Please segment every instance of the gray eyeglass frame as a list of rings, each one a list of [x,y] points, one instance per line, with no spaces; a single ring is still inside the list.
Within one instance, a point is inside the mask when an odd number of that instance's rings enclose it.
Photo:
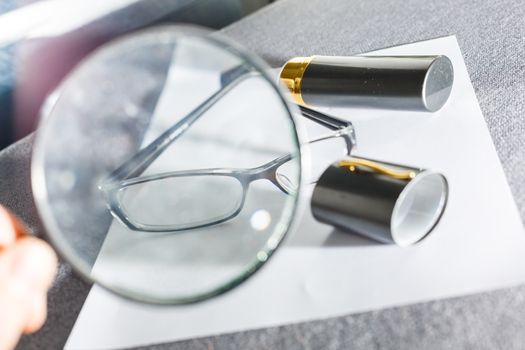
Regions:
[[[277,169],[297,155],[286,154],[258,167],[241,169],[216,168],[168,172],[145,176],[140,176],[161,154],[168,147],[188,130],[190,126],[217,102],[241,82],[254,74],[242,65],[226,73],[230,79],[224,81],[224,86],[145,147],[139,151],[115,170],[103,181],[99,184],[99,188],[103,193],[109,210],[113,216],[128,228],[134,231],[151,232],[174,232],[183,231],[216,225],[232,219],[238,215],[242,210],[250,183],[254,181],[264,179],[269,181],[286,194],[291,194],[289,190],[278,181]],[[237,207],[221,217],[186,225],[147,225],[136,221],[129,217],[121,203],[119,195],[123,190],[130,186],[171,177],[210,176],[226,176],[234,178],[241,184],[243,191],[242,197]],[[329,135],[308,141],[313,143],[333,138],[342,137],[345,143],[348,156],[355,145],[355,132],[351,122],[328,115],[304,106],[298,105],[301,115],[335,132]]]
[[[243,207],[249,186],[251,182],[262,179],[269,180],[282,191],[287,194],[290,192],[278,182],[276,171],[283,164],[292,159],[292,155],[285,155],[259,167],[244,169],[234,169],[218,168],[168,172],[125,180],[110,187],[105,187],[103,190],[112,215],[130,229],[135,231],[152,232],[174,232],[200,228],[215,225],[230,220],[239,214]],[[217,176],[230,177],[238,181],[243,191],[240,200],[234,209],[219,217],[216,217],[189,224],[167,225],[153,225],[143,224],[131,218],[121,204],[120,193],[130,186],[168,178],[183,177],[196,177],[198,176]]]

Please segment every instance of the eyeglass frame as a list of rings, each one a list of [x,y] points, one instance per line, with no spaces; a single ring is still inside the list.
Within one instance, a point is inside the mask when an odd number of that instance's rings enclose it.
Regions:
[[[144,176],[140,176],[158,157],[196,121],[217,102],[241,82],[255,74],[242,65],[225,73],[229,80],[222,80],[225,85],[154,140],[111,173],[104,181],[99,184],[99,188],[103,193],[109,210],[113,216],[130,230],[145,232],[177,232],[217,225],[236,217],[242,210],[250,183],[254,181],[263,179],[268,180],[287,195],[291,193],[278,181],[277,171],[279,167],[294,158],[294,154],[287,154],[255,168],[236,169],[220,168],[177,171]],[[205,175],[217,175],[233,177],[241,184],[243,191],[242,197],[237,208],[227,215],[219,219],[182,228],[175,227],[183,225],[145,225],[131,219],[126,213],[120,202],[119,193],[126,187],[170,177],[204,176]],[[355,146],[355,131],[351,122],[325,114],[302,105],[297,105],[302,116],[336,132],[329,135],[310,140],[309,144],[333,138],[342,137],[345,143],[348,156]]]

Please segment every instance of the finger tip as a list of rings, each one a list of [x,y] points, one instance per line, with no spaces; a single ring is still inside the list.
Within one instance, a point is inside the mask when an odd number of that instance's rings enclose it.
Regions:
[[[57,271],[58,259],[54,251],[48,244],[41,240],[33,237],[25,237],[17,242],[17,250],[19,255],[24,261],[25,268],[34,270],[27,275],[34,276],[36,286],[45,288],[47,290],[51,285],[55,276]]]
[[[47,314],[47,301],[44,293],[34,296],[31,302],[32,304],[31,306],[30,317],[25,326],[23,331],[27,334],[35,332],[42,328],[45,323],[46,318]]]
[[[0,206],[0,247],[5,247],[13,244],[17,237],[17,233],[16,226],[14,220],[15,220],[5,207]]]

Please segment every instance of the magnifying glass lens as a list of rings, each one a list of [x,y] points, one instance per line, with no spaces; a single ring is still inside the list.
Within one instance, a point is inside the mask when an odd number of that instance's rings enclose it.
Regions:
[[[33,161],[33,188],[39,211],[52,242],[68,261],[86,278],[126,297],[156,303],[188,303],[211,297],[232,288],[253,273],[268,259],[285,235],[296,207],[301,168],[298,137],[290,108],[263,64],[225,40],[189,28],[163,27],[134,34],[106,45],[84,60],[61,85],[48,104],[38,131]]]

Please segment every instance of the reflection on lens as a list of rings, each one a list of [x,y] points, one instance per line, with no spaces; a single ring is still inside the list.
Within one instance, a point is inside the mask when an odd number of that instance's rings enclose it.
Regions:
[[[267,210],[261,209],[259,210],[258,210],[251,216],[250,221],[252,228],[257,231],[262,231],[268,228],[268,227],[271,223],[271,215]]]
[[[120,204],[130,222],[139,224],[142,229],[170,229],[177,230],[194,228],[227,219],[239,209],[243,199],[243,188],[241,183],[233,176],[194,175],[169,177],[147,181],[127,186],[120,190],[119,197]]]

